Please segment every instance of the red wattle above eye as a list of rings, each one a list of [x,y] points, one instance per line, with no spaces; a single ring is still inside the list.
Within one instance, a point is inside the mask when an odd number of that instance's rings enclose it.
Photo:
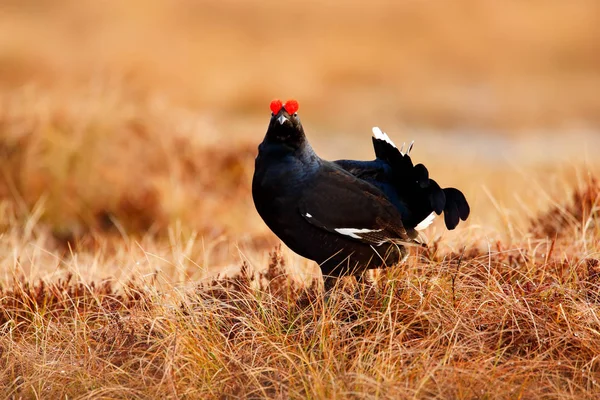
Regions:
[[[281,109],[283,105],[281,100],[277,99],[275,100],[273,100],[270,104],[270,110],[271,110],[273,114],[278,114]]]
[[[292,99],[291,99],[287,101],[286,102],[284,106],[285,110],[290,114],[294,114],[298,111],[299,105],[297,101]]]

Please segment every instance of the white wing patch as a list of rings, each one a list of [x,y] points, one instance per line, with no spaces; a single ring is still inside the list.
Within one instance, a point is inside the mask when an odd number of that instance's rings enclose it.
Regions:
[[[378,127],[373,127],[372,130],[374,137],[377,139],[383,140],[395,148],[396,148],[396,146],[386,133],[382,132],[380,128]]]
[[[312,215],[308,213],[307,214],[306,212],[305,217],[310,218],[312,218]]]
[[[436,215],[435,212],[433,212],[430,214],[416,226],[415,225],[415,230],[421,231],[422,230],[426,229],[433,221]]]
[[[357,234],[363,233],[378,232],[382,231],[382,229],[366,229],[344,228],[337,228],[339,229],[335,229],[335,231],[343,235],[349,236],[356,239],[361,239],[363,238]]]

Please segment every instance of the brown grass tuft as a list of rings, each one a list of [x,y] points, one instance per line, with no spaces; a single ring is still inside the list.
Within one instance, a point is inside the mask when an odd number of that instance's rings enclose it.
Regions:
[[[58,280],[52,283],[47,283],[41,280],[33,284],[22,278],[6,285],[0,285],[0,325],[5,326],[9,325],[14,330],[20,331],[35,323],[35,318],[46,318],[50,320],[71,319],[77,315],[84,314],[88,316],[96,314],[109,314],[119,312],[125,312],[134,308],[152,306],[146,297],[147,293],[134,283],[130,282],[119,292],[115,291],[110,281],[106,280],[97,285],[94,281],[89,284],[79,282],[73,282],[73,274],[68,274],[66,278]]]
[[[578,188],[575,190],[569,202],[558,204],[552,207],[547,211],[541,214],[530,221],[530,231],[535,237],[542,238],[556,238],[566,236],[573,235],[582,229],[592,229],[598,226],[600,219],[600,183],[596,177],[590,176],[584,187]]]

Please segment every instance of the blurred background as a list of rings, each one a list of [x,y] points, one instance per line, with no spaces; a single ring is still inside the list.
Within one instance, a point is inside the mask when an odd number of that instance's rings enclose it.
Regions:
[[[257,144],[262,140],[269,118],[269,102],[274,98],[297,98],[308,138],[322,158],[371,158],[370,129],[377,124],[397,142],[416,140],[412,158],[427,165],[433,177],[443,185],[461,187],[473,205],[473,215],[463,231],[495,236],[501,226],[513,235],[521,220],[554,202],[597,166],[596,154],[600,146],[600,3],[596,0],[493,1],[459,0],[449,2],[428,0],[306,1],[103,0],[2,0],[0,8],[0,231],[23,226],[27,235],[47,235],[49,247],[98,242],[103,235],[168,237],[176,225],[179,232],[195,232],[208,243],[227,243],[218,262],[228,264],[243,249],[268,249],[276,242],[254,210],[249,190]],[[445,234],[454,241],[462,234],[457,231]]]
[[[266,102],[274,96],[296,96],[313,123],[347,130],[361,123],[372,124],[373,119],[439,128],[525,129],[530,128],[591,128],[600,122],[600,5],[597,1],[487,1],[465,0],[446,2],[425,0],[371,1],[367,8],[362,1],[311,1],[291,4],[279,1],[214,1],[191,0],[95,1],[3,0],[1,11],[1,83],[5,91],[32,84],[45,90],[58,89],[65,97],[72,91],[119,88],[125,97],[159,96],[166,101],[225,118],[242,120],[250,116],[264,116]]]

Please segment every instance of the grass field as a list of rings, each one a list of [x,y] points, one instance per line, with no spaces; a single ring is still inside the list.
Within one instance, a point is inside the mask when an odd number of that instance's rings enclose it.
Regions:
[[[158,1],[16,1],[0,4],[0,398],[288,398],[593,399],[600,390],[600,165],[596,154],[600,144],[600,4],[596,1],[563,2],[409,1],[331,2]],[[306,132],[317,153],[328,159],[372,157],[369,134],[372,125],[379,125],[397,142],[416,140],[412,158],[425,164],[438,183],[463,189],[473,209],[470,219],[449,233],[438,220],[426,232],[429,248],[413,253],[405,264],[374,273],[370,283],[342,280],[325,302],[317,266],[292,253],[271,234],[255,211],[250,192],[254,156],[268,124],[268,103],[275,97],[297,97]]]

